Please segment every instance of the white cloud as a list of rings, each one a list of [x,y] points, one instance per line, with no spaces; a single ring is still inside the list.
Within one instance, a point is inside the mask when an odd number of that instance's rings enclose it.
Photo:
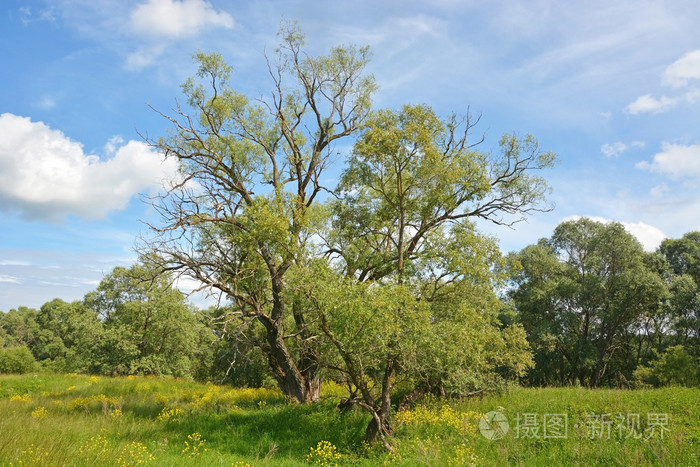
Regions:
[[[686,54],[669,66],[665,70],[661,77],[662,84],[674,88],[682,88],[688,86],[689,82],[694,79],[700,79],[700,49]],[[680,102],[692,103],[700,97],[700,91],[696,88],[691,88],[684,94],[674,97],[661,96],[658,100],[650,94],[646,94],[637,98],[634,102],[630,103],[623,111],[633,115],[641,113],[659,113],[664,112],[674,107]]]
[[[688,178],[700,178],[700,144],[696,145],[689,145],[675,144],[664,142],[662,145],[662,151],[656,154],[651,162],[643,161],[636,164],[637,168],[663,174],[668,175],[675,179]]]
[[[164,44],[156,44],[149,46],[141,46],[135,51],[128,54],[126,60],[126,69],[131,70],[138,70],[152,64],[156,58],[164,52],[166,48]]]
[[[131,13],[131,29],[138,34],[150,37],[173,39],[195,36],[206,28],[213,28],[220,27],[228,29],[233,27],[234,21],[231,15],[223,11],[216,11],[210,3],[203,0],[149,0],[137,6]]]
[[[635,147],[642,148],[645,146],[645,143],[641,141],[635,141],[629,144],[629,145],[618,141],[618,142],[602,144],[601,148],[601,152],[608,158],[613,157],[617,157],[624,152],[630,149]]]
[[[692,88],[688,90],[684,96],[685,101],[692,103],[698,99],[700,98],[700,89],[696,88]]]
[[[44,110],[48,110],[53,109],[56,105],[56,103],[54,99],[48,96],[44,96],[35,104],[40,108]]]
[[[6,113],[0,115],[0,211],[17,212],[28,219],[59,220],[70,214],[85,218],[103,218],[111,211],[124,209],[133,196],[176,174],[175,161],[163,162],[161,156],[153,151],[143,142],[131,141],[117,148],[117,140],[112,140],[114,154],[112,158],[103,161],[96,155],[85,154],[81,144],[69,139],[61,132],[50,128],[42,122],[32,122],[29,118]]]
[[[118,135],[114,135],[116,136],[111,137],[104,147],[104,151],[107,155],[111,156],[116,153],[118,147],[124,143],[124,139]]]
[[[685,87],[691,79],[700,79],[700,50],[696,50],[686,54],[668,67],[662,75],[662,83],[674,88]]]
[[[33,265],[31,263],[27,261],[7,260],[0,260],[0,266],[29,266]]]
[[[668,238],[666,234],[658,228],[643,222],[624,222],[614,221],[603,217],[595,216],[585,216],[573,215],[565,218],[562,222],[571,221],[575,221],[584,217],[596,222],[607,224],[613,222],[618,222],[623,225],[626,231],[634,236],[641,244],[645,251],[651,252],[656,250],[660,244],[664,239]]]
[[[669,187],[665,184],[663,184],[652,187],[650,191],[651,196],[657,198],[662,196],[666,193],[670,191]]]
[[[0,275],[0,282],[16,284],[21,284],[20,280],[14,277],[5,275]]]
[[[622,222],[622,224],[628,232],[635,236],[642,245],[645,251],[652,251],[656,250],[664,239],[668,238],[666,234],[656,227],[642,222],[632,223],[626,222]]]
[[[630,103],[624,110],[626,112],[633,115],[650,112],[651,113],[660,113],[668,110],[674,107],[680,99],[663,96],[659,99],[654,98],[650,93],[637,98],[634,102]]]
[[[25,26],[37,21],[44,21],[55,22],[56,20],[54,11],[50,8],[45,10],[33,11],[28,7],[21,7],[17,10],[20,14],[20,18],[22,22]]]

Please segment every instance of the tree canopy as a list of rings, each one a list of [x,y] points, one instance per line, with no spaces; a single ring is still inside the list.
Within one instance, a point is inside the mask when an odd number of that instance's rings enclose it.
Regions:
[[[630,351],[631,340],[637,333],[638,325],[644,318],[655,314],[666,295],[666,288],[662,279],[650,266],[650,259],[637,240],[618,223],[602,224],[586,218],[560,224],[550,239],[544,239],[513,256],[515,287],[511,294],[521,320],[536,351],[537,373],[531,375],[536,383],[553,382],[599,386],[616,354]]]

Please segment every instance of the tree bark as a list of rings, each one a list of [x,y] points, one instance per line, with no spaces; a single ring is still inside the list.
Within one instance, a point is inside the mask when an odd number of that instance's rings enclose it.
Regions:
[[[300,371],[283,338],[282,330],[279,323],[268,318],[259,319],[266,328],[266,346],[265,351],[271,369],[280,389],[284,395],[295,399],[301,403],[310,403],[315,402],[319,399],[321,382],[317,374],[317,367],[309,367]]]
[[[391,410],[391,401],[390,397],[392,385],[391,380],[395,374],[396,362],[393,356],[389,356],[387,362],[382,383],[382,391],[379,402],[379,407],[374,406],[370,411],[373,417],[366,430],[365,439],[368,443],[372,443],[376,441],[379,436],[387,449],[392,450],[391,446],[388,442],[388,438],[393,437],[393,430],[390,424],[389,417]]]

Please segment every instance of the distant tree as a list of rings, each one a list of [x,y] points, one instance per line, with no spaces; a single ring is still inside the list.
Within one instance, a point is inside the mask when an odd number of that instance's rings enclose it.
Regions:
[[[22,306],[5,313],[0,313],[0,326],[3,330],[5,334],[4,338],[6,347],[24,346],[31,348],[35,345],[38,339],[40,328],[37,320],[38,310]]]
[[[33,352],[39,361],[43,361],[44,366],[60,372],[89,372],[93,370],[97,355],[98,345],[103,336],[103,326],[93,311],[84,305],[82,301],[68,303],[60,299],[55,299],[42,305],[37,316],[36,320],[40,328],[38,342],[34,345]]]
[[[104,332],[100,344],[98,360],[103,372],[121,374],[155,374],[191,377],[195,370],[193,363],[197,361],[204,329],[191,306],[187,305],[183,294],[172,286],[171,279],[164,275],[154,278],[154,273],[145,264],[137,264],[128,269],[117,267],[103,279],[96,290],[86,295],[85,302],[104,322]]]
[[[188,108],[177,106],[172,115],[162,115],[174,125],[171,136],[150,141],[164,156],[179,161],[182,179],[154,202],[163,222],[152,227],[157,236],[146,241],[142,249],[162,259],[161,269],[196,280],[204,287],[219,291],[236,306],[228,318],[244,327],[253,326],[251,337],[267,358],[271,370],[282,392],[302,402],[317,401],[320,388],[318,357],[314,336],[310,335],[304,310],[284,300],[286,272],[294,265],[304,261],[314,251],[313,236],[324,215],[317,202],[324,191],[324,172],[339,144],[358,132],[369,110],[370,97],[376,86],[372,77],[363,73],[370,56],[367,48],[333,47],[327,56],[312,57],[303,50],[304,36],[295,24],[287,24],[280,30],[281,42],[275,60],[267,60],[272,88],[269,94],[249,98],[235,91],[229,80],[231,69],[218,54],[197,53],[196,59],[200,81],[191,78],[182,86]]]
[[[601,384],[614,357],[618,353],[631,352],[630,342],[640,320],[654,311],[666,296],[666,288],[660,276],[647,265],[645,253],[637,240],[618,223],[604,224],[583,218],[559,224],[551,238],[527,247],[511,258],[517,265],[513,279],[516,287],[511,292],[520,319],[536,352],[536,369],[532,376],[535,383],[550,383],[555,378],[560,383],[575,383],[596,387]]]
[[[700,357],[700,232],[689,232],[679,239],[667,239],[662,242],[659,250],[666,260],[672,272],[668,280],[671,290],[671,299],[669,303],[669,310],[672,320],[673,339],[676,343],[684,346],[694,357]]]

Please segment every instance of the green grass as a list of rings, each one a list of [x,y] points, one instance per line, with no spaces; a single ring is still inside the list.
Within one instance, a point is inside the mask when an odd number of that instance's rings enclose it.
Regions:
[[[499,409],[509,419],[510,431],[500,441],[491,441],[478,436],[474,447],[485,465],[566,466],[644,466],[649,465],[672,466],[700,466],[700,389],[670,388],[654,390],[628,390],[569,388],[547,388],[543,389],[520,389],[503,395],[462,403],[459,407],[486,412]],[[543,436],[543,414],[567,414],[567,438],[561,439]],[[525,414],[538,414],[539,438],[524,437]],[[628,416],[633,422],[637,415],[640,422],[639,430],[633,433],[628,427]],[[601,422],[603,414],[610,423],[609,432]],[[659,424],[652,429],[648,422],[648,415]],[[520,418],[521,436],[517,437],[518,414]]]
[[[325,463],[329,465],[521,465],[525,466],[592,465],[645,465],[700,466],[700,390],[677,388],[638,391],[569,389],[516,389],[504,394],[446,404],[440,401],[429,402],[396,416],[395,452],[387,453],[377,446],[365,446],[362,439],[369,416],[359,411],[340,412],[335,408],[344,391],[337,386],[327,384],[321,402],[310,406],[288,403],[277,390],[237,389],[162,378],[97,378],[84,375],[0,376],[0,465],[106,466],[110,465],[199,466],[239,465],[292,466]],[[610,414],[611,419],[620,414],[640,414],[642,438],[620,436],[613,429],[610,436],[590,436],[590,414]],[[511,428],[500,440],[487,440],[476,429],[481,414],[496,410],[506,415]],[[542,437],[544,414],[567,414],[567,438]],[[531,438],[517,437],[517,419],[535,414],[540,436]],[[669,414],[663,437],[649,435],[647,417],[649,413]]]

